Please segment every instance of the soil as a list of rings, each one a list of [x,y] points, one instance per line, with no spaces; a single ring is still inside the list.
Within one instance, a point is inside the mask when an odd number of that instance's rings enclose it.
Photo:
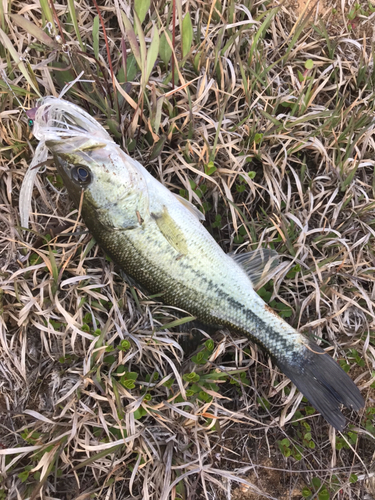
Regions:
[[[260,464],[261,467],[257,468],[257,473],[253,472],[245,478],[264,492],[279,500],[284,500],[299,499],[303,497],[301,491],[304,486],[300,474],[290,473],[280,469],[280,465],[285,469],[285,464],[270,458],[265,458]],[[265,496],[256,494],[244,485],[241,485],[233,491],[232,500],[264,500]]]

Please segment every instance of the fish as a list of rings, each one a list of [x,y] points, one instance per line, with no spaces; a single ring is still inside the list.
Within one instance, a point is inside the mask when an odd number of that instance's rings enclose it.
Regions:
[[[299,332],[277,314],[255,291],[254,287],[273,267],[274,251],[265,249],[236,255],[226,254],[202,224],[204,216],[193,204],[173,193],[157,180],[137,161],[125,153],[112,139],[102,126],[83,109],[62,99],[47,97],[42,100],[35,112],[34,135],[42,141],[53,156],[55,165],[74,204],[78,208],[86,225],[98,244],[128,276],[151,294],[157,294],[164,303],[186,311],[205,325],[228,329],[236,334],[248,337],[268,353],[278,367],[333,427],[341,432],[347,422],[341,411],[341,404],[358,412],[364,405],[364,400],[357,386],[333,358],[314,342]]]

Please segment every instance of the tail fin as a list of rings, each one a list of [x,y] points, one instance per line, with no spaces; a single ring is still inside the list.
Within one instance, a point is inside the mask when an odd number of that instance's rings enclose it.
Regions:
[[[344,429],[346,422],[344,415],[340,412],[340,404],[353,409],[358,410],[364,406],[364,400],[359,390],[348,375],[342,370],[338,363],[316,344],[306,339],[307,345],[302,358],[297,356],[291,363],[285,359],[280,361],[276,359],[276,362],[279,367],[291,380],[316,409],[322,414],[329,424],[341,431]]]

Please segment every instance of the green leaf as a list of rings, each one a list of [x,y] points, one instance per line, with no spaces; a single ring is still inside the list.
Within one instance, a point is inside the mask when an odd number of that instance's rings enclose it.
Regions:
[[[200,380],[200,376],[196,373],[194,372],[190,372],[192,373],[184,374],[183,376],[183,380],[187,382],[197,382]]]
[[[215,218],[215,220],[213,224],[212,225],[213,228],[218,227],[218,228],[221,227],[222,223],[222,219],[220,214],[217,214]],[[375,383],[374,384],[375,386]]]
[[[268,303],[272,295],[272,292],[265,289],[267,288],[263,287],[256,292],[261,296],[259,297],[262,297],[264,301]]]
[[[211,396],[204,391],[201,390],[198,394],[199,399],[204,402],[210,402],[208,401],[212,400],[212,396]]]
[[[316,411],[313,407],[309,406],[307,406],[306,405],[305,410],[306,415],[313,415]],[[310,425],[308,429],[305,424],[305,428],[308,430],[312,430],[311,429]]]
[[[29,471],[26,470],[18,474],[18,478],[20,479],[22,483],[26,482],[27,478],[28,480],[29,475]]]
[[[197,364],[202,365],[206,363],[208,358],[209,353],[206,351],[202,351],[198,353],[197,354],[197,355],[192,357],[192,362]]]
[[[120,382],[122,386],[128,389],[132,389],[135,388],[135,380],[137,379],[138,375],[138,373],[134,372],[125,372],[120,379]]]
[[[146,74],[146,84],[148,81],[151,73],[157,58],[157,56],[159,52],[159,35],[158,30],[156,26],[155,25],[153,31],[152,36],[152,40],[147,53]]]
[[[321,481],[318,477],[314,477],[314,479],[313,477],[311,483],[316,490],[318,490],[319,489],[321,485]]]
[[[113,365],[112,364],[116,361],[116,357],[112,355],[108,356],[106,356],[103,360],[105,363]]]
[[[167,137],[166,135],[162,135],[160,139],[155,143],[152,149],[150,154],[149,159],[152,160],[158,157],[161,153],[164,147],[164,145],[167,139]]]
[[[92,34],[93,40],[93,47],[95,58],[98,59],[99,51],[99,17],[100,16],[96,15],[93,22]]]
[[[313,60],[312,59],[308,59],[305,63],[305,67],[307,70],[311,70],[313,68],[314,64]]]
[[[150,7],[150,0],[134,0],[134,8],[136,13],[137,13],[140,23],[144,23],[143,22]]]
[[[131,343],[127,340],[125,339],[121,341],[120,346],[120,350],[126,351],[127,350],[131,348]]]
[[[165,387],[169,388],[173,385],[174,381],[174,378],[171,377],[171,378],[167,380],[167,381],[162,384]]]
[[[160,56],[165,65],[167,66],[169,62],[172,55],[172,49],[168,42],[167,38],[167,36],[172,43],[172,35],[169,30],[165,30],[162,34],[160,38],[159,53]]]
[[[264,134],[258,133],[256,135],[255,133],[254,141],[257,145],[258,144],[262,141],[263,135]]]
[[[123,380],[121,377],[120,383],[127,389],[131,389],[135,388],[135,384],[133,380]]]
[[[330,499],[330,495],[327,489],[325,488],[318,493],[318,499],[321,500],[328,500]]]
[[[144,416],[148,415],[147,414],[147,412],[141,405],[137,410],[136,409],[134,413],[134,417],[137,421],[138,420]]]
[[[214,347],[214,345],[215,345],[213,340],[211,339],[210,339],[205,342],[205,346],[208,351],[213,351]]]
[[[215,165],[213,161],[210,161],[209,163],[205,165],[205,174],[208,175],[212,175],[215,171],[216,173],[217,167],[216,169]]]
[[[134,55],[135,54],[129,54],[127,58],[127,65],[126,63],[127,70],[127,81],[130,82],[134,80],[140,68]]]
[[[189,52],[191,47],[193,36],[193,29],[189,11],[185,16],[182,23],[182,51],[183,59]]]
[[[261,397],[257,397],[257,401],[259,405],[265,409],[269,409],[270,408],[270,404],[268,400],[265,398]],[[285,439],[284,438],[281,442],[282,445],[285,446],[289,446],[290,444],[289,440]],[[241,380],[244,381],[241,372]],[[245,371],[244,374],[246,377]]]
[[[302,496],[305,498],[307,498],[312,495],[312,491],[307,487],[304,487],[302,490]]]

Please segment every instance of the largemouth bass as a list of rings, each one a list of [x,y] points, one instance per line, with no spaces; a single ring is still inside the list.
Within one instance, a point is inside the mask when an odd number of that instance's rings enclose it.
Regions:
[[[49,97],[42,101],[35,113],[34,135],[43,141],[54,157],[56,166],[73,201],[80,210],[87,227],[103,250],[131,277],[152,294],[159,294],[164,303],[183,309],[205,324],[226,327],[232,331],[249,337],[269,353],[280,368],[332,426],[341,431],[345,427],[345,419],[340,410],[340,404],[358,410],[365,405],[357,386],[332,358],[316,344],[298,332],[272,310],[253,289],[256,266],[264,267],[260,259],[252,253],[233,257],[224,253],[202,224],[202,214],[190,203],[175,195],[149,174],[145,168],[122,151],[99,124],[82,109],[63,100]]]

